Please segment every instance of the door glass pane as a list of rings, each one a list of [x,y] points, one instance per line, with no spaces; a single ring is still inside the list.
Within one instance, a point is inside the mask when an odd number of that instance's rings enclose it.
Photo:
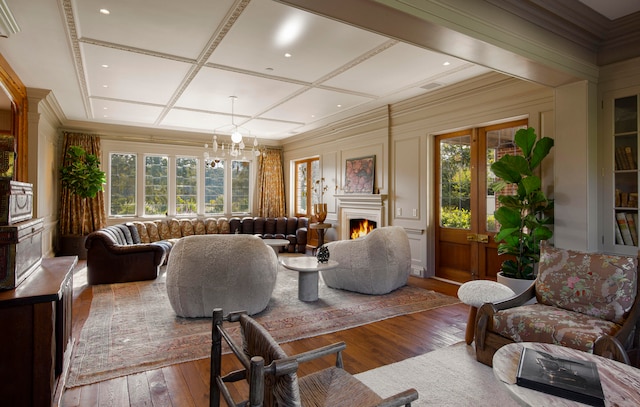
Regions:
[[[440,142],[440,223],[442,227],[450,228],[471,229],[470,197],[471,193],[471,156],[470,135],[445,139]]]
[[[319,160],[311,161],[311,172],[312,184],[309,190],[311,194],[314,186],[316,186],[316,182],[320,180],[320,171]],[[312,204],[316,204],[320,202],[321,197],[320,192],[316,193],[312,193]]]
[[[136,154],[124,154],[112,153],[110,156],[110,180],[109,184],[110,196],[110,215],[115,216],[132,216],[136,214],[136,166],[137,158]]]
[[[250,163],[249,161],[237,161],[235,160],[231,162],[231,185],[232,193],[231,200],[233,213],[249,213],[249,185]]]
[[[493,186],[499,179],[493,173],[490,168],[492,164],[506,154],[517,155],[521,153],[514,142],[514,135],[520,129],[528,127],[524,125],[522,126],[486,131],[486,172],[487,176],[486,183],[486,193],[485,197],[486,201],[486,230],[489,232],[498,232],[499,226],[495,220],[494,213],[498,206],[497,194],[493,191]],[[498,194],[505,195],[513,195],[516,191],[515,186],[511,185],[501,190]]]
[[[224,173],[225,161],[221,160],[214,166],[205,166],[205,197],[204,208],[205,214],[222,214],[224,211]]]
[[[145,215],[166,215],[168,208],[168,190],[167,185],[168,175],[168,157],[164,156],[147,156],[145,159]]]
[[[307,215],[307,173],[308,161],[296,163],[296,213],[300,215]]]
[[[177,157],[176,162],[176,214],[193,214],[197,213],[197,175],[198,160],[194,158]]]

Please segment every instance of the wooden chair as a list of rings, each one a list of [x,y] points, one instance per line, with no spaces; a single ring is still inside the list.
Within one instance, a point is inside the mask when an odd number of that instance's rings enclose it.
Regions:
[[[213,314],[211,366],[210,406],[219,407],[221,396],[228,406],[288,406],[330,406],[334,407],[347,406],[365,407],[370,406],[386,407],[399,406],[411,406],[411,402],[418,399],[418,392],[412,388],[385,399],[381,397],[343,369],[342,352],[347,346],[342,342],[289,357],[262,326],[244,312],[234,312],[223,318],[223,309],[214,309]],[[296,373],[299,364],[331,354],[336,354],[336,366],[332,367],[298,378]],[[227,342],[233,353],[243,365],[243,369],[221,375],[222,343],[223,339]],[[226,383],[245,381],[250,385],[248,399],[240,402],[234,401]],[[243,340],[242,346],[236,343],[223,327],[223,321],[239,322]]]
[[[552,343],[589,352],[638,367],[640,342],[640,286],[638,282],[638,257],[617,256],[560,249],[542,244],[537,278],[527,290],[518,296],[494,303],[486,303],[479,309],[476,321],[476,357],[478,361],[491,366],[494,353],[502,346],[515,342],[533,342]],[[538,303],[525,305],[531,298],[536,298]]]

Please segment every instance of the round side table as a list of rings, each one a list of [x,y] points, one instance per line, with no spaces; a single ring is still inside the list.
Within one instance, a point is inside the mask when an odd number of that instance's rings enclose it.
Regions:
[[[475,280],[464,283],[458,290],[457,294],[459,299],[464,303],[470,306],[468,319],[465,336],[465,340],[468,345],[474,340],[477,311],[479,307],[488,302],[491,303],[506,299],[515,295],[514,291],[503,284],[488,280]]]

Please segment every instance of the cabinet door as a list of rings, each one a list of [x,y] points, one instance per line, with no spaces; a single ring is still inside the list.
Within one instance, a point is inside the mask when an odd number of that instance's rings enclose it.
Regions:
[[[628,92],[624,95],[613,95],[608,98],[604,112],[604,131],[611,137],[607,154],[608,166],[611,170],[611,177],[606,177],[609,204],[604,206],[610,208],[604,222],[604,247],[606,251],[632,255],[636,253],[639,242],[638,223],[638,129],[640,92],[632,93]]]

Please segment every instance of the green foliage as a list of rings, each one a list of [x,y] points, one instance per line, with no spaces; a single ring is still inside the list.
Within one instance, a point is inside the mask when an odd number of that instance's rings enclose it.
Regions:
[[[536,141],[537,137],[533,128],[519,129],[514,136],[515,145],[522,151],[522,156],[505,155],[491,165],[491,170],[501,179],[492,186],[497,193],[509,185],[515,186],[515,194],[497,196],[500,206],[494,213],[495,219],[500,225],[500,231],[495,237],[496,242],[501,242],[498,247],[498,254],[505,254],[514,256],[516,260],[510,259],[503,262],[501,268],[504,275],[508,277],[535,280],[534,265],[539,261],[540,251],[539,242],[552,237],[553,233],[549,226],[553,224],[553,218],[550,214],[553,208],[553,200],[547,198],[541,188],[541,179],[533,173],[553,147],[553,139],[546,137]]]
[[[451,207],[443,207],[441,210],[441,225],[444,227],[465,229],[469,229],[471,224],[471,214],[469,210],[463,208]]]
[[[106,182],[105,174],[100,168],[100,162],[97,156],[87,153],[81,146],[70,146],[67,152],[67,157],[68,164],[61,168],[60,173],[62,185],[81,198],[94,198],[98,192],[104,190],[103,186]]]

